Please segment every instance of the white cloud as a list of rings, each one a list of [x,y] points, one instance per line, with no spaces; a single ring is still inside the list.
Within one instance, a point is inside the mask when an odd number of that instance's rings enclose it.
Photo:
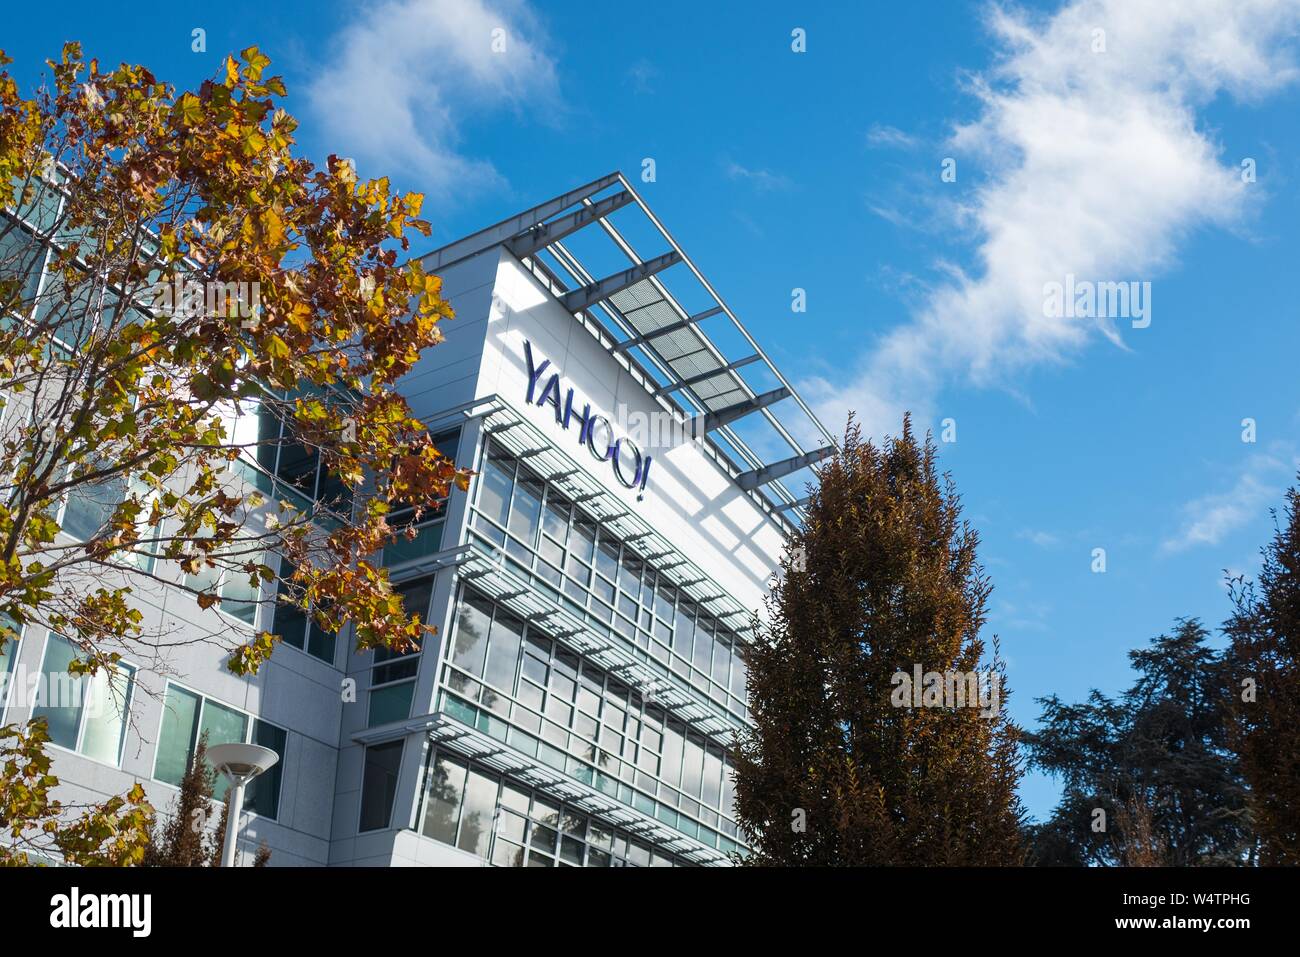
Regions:
[[[627,71],[626,77],[631,84],[635,92],[639,94],[652,94],[660,74],[658,68],[648,60],[642,58],[633,64]]]
[[[1043,530],[1029,529],[1024,529],[1017,533],[1017,537],[1027,541],[1039,547],[1046,548],[1054,547],[1060,543],[1059,537],[1054,534]]]
[[[730,161],[726,164],[725,171],[728,177],[734,180],[741,180],[749,182],[761,191],[767,191],[788,188],[791,184],[788,178],[766,169],[754,169],[748,168],[734,161]]]
[[[1118,341],[1118,330],[1095,319],[1043,317],[1043,284],[1071,275],[1094,280],[1148,280],[1173,263],[1180,240],[1197,226],[1235,224],[1246,210],[1247,198],[1235,157],[1226,157],[1198,122],[1197,109],[1223,92],[1238,99],[1256,100],[1297,78],[1289,42],[1300,19],[1300,0],[1078,0],[1046,18],[994,6],[987,20],[1002,53],[993,69],[969,81],[982,109],[975,121],[955,128],[947,151],[958,160],[958,186],[940,183],[936,164],[933,189],[969,197],[952,211],[954,225],[971,232],[978,242],[973,272],[947,267],[953,274],[936,286],[907,322],[884,333],[844,375],[816,378],[802,386],[827,424],[842,423],[845,408],[854,408],[871,434],[896,431],[902,408],[910,408],[924,421],[941,386],[954,378],[1004,386],[1018,369],[1067,358],[1100,331]],[[1092,53],[1094,29],[1105,29],[1106,53]],[[978,173],[981,186],[967,194],[965,187]]]
[[[1232,532],[1266,515],[1269,508],[1280,503],[1283,491],[1295,474],[1300,461],[1285,445],[1279,444],[1267,451],[1251,455],[1243,465],[1232,487],[1226,491],[1206,495],[1185,504],[1182,509],[1183,521],[1177,533],[1164,541],[1161,547],[1163,552],[1172,553],[1203,545],[1216,545]]]
[[[400,172],[419,178],[410,188],[432,192],[500,185],[501,177],[488,160],[463,155],[459,149],[459,127],[482,112],[503,108],[534,111],[543,116],[560,101],[555,62],[547,52],[539,21],[524,0],[388,0],[364,7],[336,37],[325,64],[308,89],[309,103],[331,151],[354,158],[374,166],[376,174]]]
[[[867,132],[867,141],[870,146],[884,148],[910,148],[917,144],[915,137],[893,126],[874,124]]]

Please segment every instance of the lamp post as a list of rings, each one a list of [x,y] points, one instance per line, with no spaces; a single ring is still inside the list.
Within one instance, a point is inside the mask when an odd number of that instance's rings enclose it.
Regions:
[[[230,785],[227,796],[227,824],[221,862],[222,867],[234,867],[239,823],[245,788],[249,782],[275,765],[279,756],[275,751],[258,745],[238,743],[213,745],[206,750],[206,758],[226,777]]]

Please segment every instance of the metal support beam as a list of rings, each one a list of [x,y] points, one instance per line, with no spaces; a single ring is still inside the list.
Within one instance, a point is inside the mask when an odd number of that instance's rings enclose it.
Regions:
[[[736,478],[736,482],[742,489],[751,490],[818,462],[834,454],[838,448],[833,445],[828,445],[816,450],[799,455],[743,473]]]
[[[619,173],[612,173],[469,236],[434,251],[422,259],[425,270],[433,273],[506,241],[558,214],[588,197],[621,181]]]
[[[655,390],[656,395],[668,394],[677,390],[694,386],[720,375],[731,372],[760,359],[759,355],[753,354],[710,371],[660,387]]]
[[[720,306],[706,310],[683,319],[646,332],[623,342],[616,344],[612,350],[615,354],[627,351],[633,348],[644,344],[654,338],[687,328],[702,320],[720,313],[724,311]]]
[[[781,512],[804,507],[811,501],[811,496],[806,496],[795,501],[774,506],[774,511]]]
[[[624,289],[629,287],[681,261],[681,256],[675,250],[636,265],[584,287],[569,292],[560,297],[561,304],[571,313],[578,313]]]
[[[780,387],[715,411],[696,416],[689,421],[688,435],[700,435],[713,431],[744,416],[760,410],[790,396],[792,391],[785,387]]]
[[[629,191],[623,190],[563,217],[537,226],[507,242],[507,246],[518,259],[531,256],[540,250],[632,202],[634,198]]]

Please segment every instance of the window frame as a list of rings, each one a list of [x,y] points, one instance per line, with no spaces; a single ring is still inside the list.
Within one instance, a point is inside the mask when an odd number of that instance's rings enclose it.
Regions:
[[[225,709],[240,714],[247,719],[242,744],[255,743],[255,730],[258,723],[264,724],[283,732],[285,736],[284,753],[279,755],[278,764],[283,768],[289,757],[291,729],[262,718],[254,713],[228,703],[169,678],[164,683],[157,733],[155,738],[154,757],[150,773],[150,780],[164,786],[179,790],[179,786],[157,776],[157,764],[162,749],[163,723],[166,719],[167,699],[168,691],[174,686],[182,691],[199,699],[199,706],[196,711],[186,755],[186,767],[192,761],[203,721],[203,711],[209,701]],[[274,816],[262,815],[249,806],[247,793],[241,813],[247,813],[278,822],[282,808],[283,790],[283,778],[281,775],[281,785],[276,791]]]
[[[82,751],[86,726],[86,708],[84,701],[79,707],[78,724],[75,742],[72,748],[50,739],[48,745],[61,751],[107,766],[122,769],[127,732],[135,702],[136,677],[141,671],[139,665],[124,657],[119,660],[118,666],[130,669],[127,679],[127,687],[121,719],[122,723],[117,749],[116,761],[110,762]],[[57,638],[71,645],[76,653],[75,644],[52,629],[46,629],[38,667],[43,687],[46,659],[53,639]],[[33,700],[29,720],[33,718],[38,707],[50,707]],[[78,675],[79,680],[85,681],[89,679],[89,675]]]
[[[685,859],[637,837],[625,829],[606,822],[560,798],[554,797],[531,785],[494,770],[465,755],[437,746],[428,749],[422,770],[413,830],[422,838],[472,856],[492,867],[508,866],[496,862],[502,840],[512,849],[506,853],[521,853],[518,867],[580,867],[693,866]],[[428,786],[438,764],[444,760],[465,773],[455,804],[455,818],[451,842],[426,833],[425,822],[432,796]],[[481,855],[462,846],[471,776],[476,774],[493,782],[495,787],[486,854]],[[502,822],[506,815],[523,821],[523,836],[503,835]],[[528,800],[525,811],[506,802],[507,789]],[[566,860],[565,851],[574,844],[580,845],[580,861]],[[543,841],[554,844],[549,849],[535,842],[540,829],[550,832]],[[644,865],[633,859],[633,851],[644,854]],[[604,863],[593,863],[593,852],[606,858]]]
[[[498,614],[519,618],[471,584],[461,584],[453,598],[454,612],[440,659],[438,707],[445,709],[444,696],[449,695],[554,749],[568,761],[571,756],[648,799],[734,840],[739,834],[734,805],[725,803],[728,775],[734,774],[735,762],[725,744],[674,717],[669,710],[644,696],[641,691],[547,633],[545,626],[525,621],[514,673],[515,688],[505,689],[485,679]],[[487,622],[488,647],[484,649],[483,674],[475,674],[453,660],[464,606],[490,606]],[[710,749],[721,758],[714,803],[705,804],[705,755]],[[698,778],[694,794],[688,788],[688,744],[699,747],[699,767],[692,769]],[[680,731],[680,748],[670,749],[670,735]],[[553,701],[568,712],[564,720],[556,716]],[[536,703],[524,696],[524,684],[535,691]],[[594,735],[584,730],[583,721],[595,726]],[[576,670],[561,660],[565,658],[576,659]],[[563,692],[568,683],[575,685],[572,696]],[[494,696],[493,704],[483,700],[485,692]],[[548,734],[552,731],[564,737],[563,743]],[[667,764],[675,756],[675,767]]]
[[[303,629],[299,637],[301,645],[292,644],[282,633],[280,644],[291,648],[333,668],[338,669],[339,649],[343,643],[339,631],[331,634],[319,628],[311,617],[315,602],[310,603],[307,610],[303,611],[291,603],[280,601],[281,586],[285,581],[283,576],[287,569],[291,576],[292,570],[286,568],[289,560],[282,555],[278,555],[273,604],[270,611],[270,632],[274,634],[280,607],[291,608],[304,618]],[[310,650],[314,630],[319,630],[331,638],[332,655],[328,658],[321,656]]]
[[[634,645],[642,656],[683,679],[709,702],[744,720],[748,718],[748,699],[743,688],[733,689],[736,659],[744,654],[745,643],[740,634],[681,590],[629,543],[610,531],[553,483],[545,480],[520,459],[489,437],[484,443],[482,468],[471,494],[468,532],[502,553],[517,573],[559,606],[566,608],[594,629]],[[525,538],[513,530],[519,488],[525,482],[541,482],[543,492],[538,520]],[[504,498],[504,520],[500,523],[481,506],[489,468],[507,475],[510,488]],[[602,548],[618,550],[613,580],[601,569]],[[561,510],[568,516],[562,543],[548,528],[548,518],[556,519]],[[591,531],[591,547],[574,548],[581,531]],[[690,633],[678,641],[678,622],[690,625]],[[552,513],[553,500],[563,506]]]

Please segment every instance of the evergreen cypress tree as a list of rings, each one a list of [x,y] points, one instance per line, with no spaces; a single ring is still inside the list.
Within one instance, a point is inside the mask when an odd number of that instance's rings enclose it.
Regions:
[[[1234,613],[1224,627],[1232,642],[1229,655],[1232,673],[1231,694],[1232,726],[1231,741],[1250,789],[1249,801],[1254,825],[1260,841],[1260,863],[1267,865],[1300,865],[1300,494],[1294,487],[1288,491],[1283,524],[1278,527],[1270,544],[1263,549],[1263,563],[1256,585],[1237,578],[1233,583]]]
[[[876,448],[850,418],[840,453],[820,470],[803,530],[793,536],[767,604],[768,622],[756,622],[756,641],[747,656],[753,729],[739,736],[736,773],[737,814],[755,865],[983,865],[1020,863],[1022,810],[1015,793],[1019,771],[1015,730],[1005,715],[1006,696],[1001,665],[993,665],[1001,696],[986,718],[978,707],[898,706],[899,676],[923,672],[975,673],[985,661],[981,632],[990,585],[976,559],[977,533],[963,520],[951,478],[938,476],[934,442],[918,443],[906,418],[901,435]]]

